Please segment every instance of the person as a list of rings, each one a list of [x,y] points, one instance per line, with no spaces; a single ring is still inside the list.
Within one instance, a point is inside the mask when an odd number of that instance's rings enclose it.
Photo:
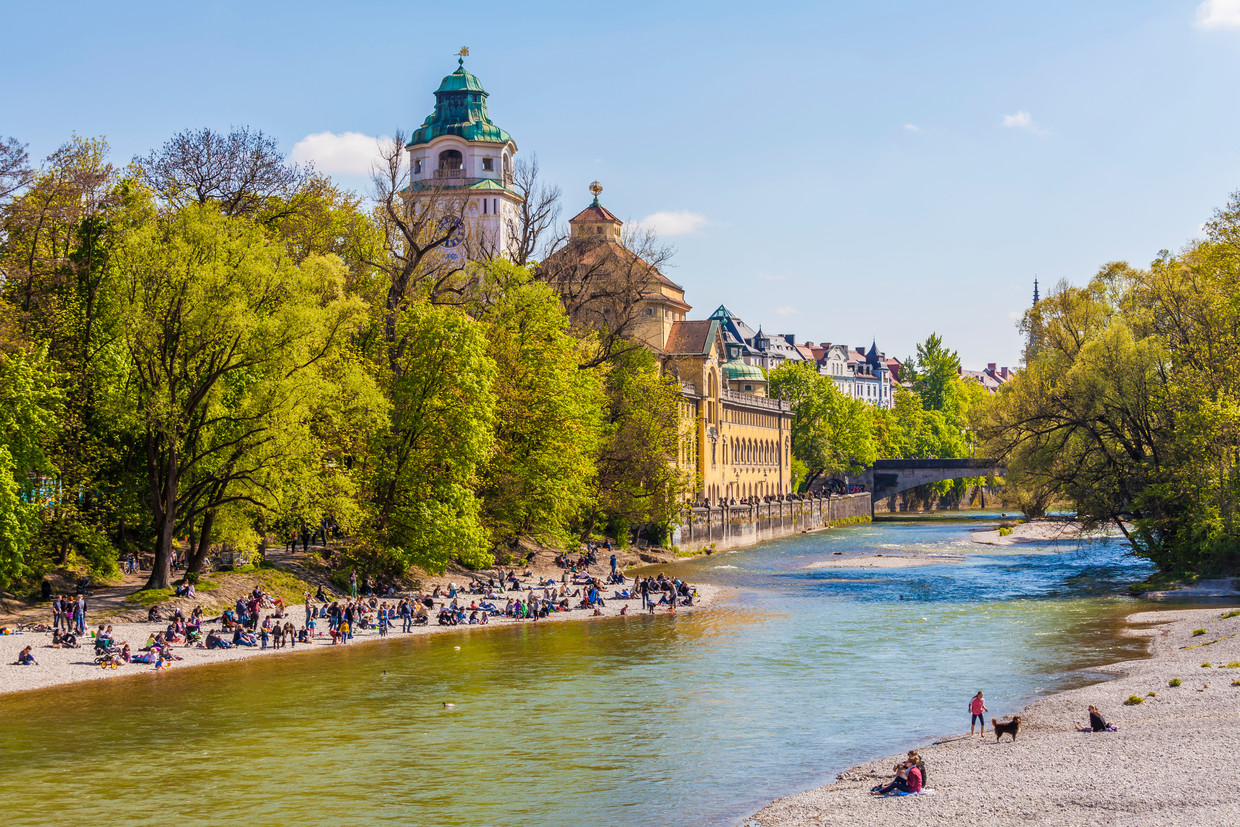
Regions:
[[[611,570],[612,576],[616,574],[618,570],[618,564],[617,557],[614,553],[610,555],[610,560]]]
[[[895,775],[892,782],[885,786],[877,786],[871,789],[870,793],[873,795],[888,795],[899,792],[905,793],[910,792],[909,775],[909,764],[906,762],[901,762],[892,767]],[[920,776],[918,780],[920,783]]]
[[[985,736],[985,720],[984,713],[989,711],[984,702],[983,692],[979,690],[969,703],[969,709],[971,713],[971,722],[970,735],[973,735],[975,725],[980,722],[981,726],[981,735]]]
[[[350,596],[355,599],[358,597],[358,579],[355,567],[351,572],[349,579],[350,589]]]
[[[58,593],[52,601],[53,625],[53,631],[58,630],[64,616],[64,597]],[[66,632],[68,630],[68,624],[66,620],[65,625]]]
[[[928,783],[927,772],[925,762],[916,750],[910,750],[907,755],[909,763],[917,768],[919,775],[920,784],[923,790]]]
[[[32,652],[32,647],[28,645],[19,653],[16,663],[18,665],[37,665],[37,663],[33,657]]]

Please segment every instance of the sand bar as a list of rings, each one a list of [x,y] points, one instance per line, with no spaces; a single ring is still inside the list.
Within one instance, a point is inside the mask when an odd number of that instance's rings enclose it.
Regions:
[[[875,784],[890,782],[895,756],[846,770],[836,783],[772,802],[743,823],[765,827],[804,825],[967,825],[977,827],[1019,824],[1060,825],[1067,827],[1192,825],[1202,827],[1240,824],[1240,798],[1233,783],[1240,721],[1240,678],[1240,617],[1222,618],[1228,609],[1140,613],[1129,618],[1130,624],[1161,624],[1130,631],[1150,636],[1151,658],[1105,666],[1095,670],[1115,679],[1049,696],[1024,709],[1018,741],[955,735],[918,748],[925,761],[932,795],[876,799],[867,793]],[[1088,705],[1095,704],[1119,732],[1079,733],[1073,723],[1086,721]],[[973,686],[962,687],[961,713]],[[1131,695],[1145,699],[1139,706],[1123,704]],[[1175,677],[1183,682],[1178,688],[1167,685]]]
[[[834,569],[888,569],[961,563],[965,560],[963,556],[934,554],[912,555],[879,555],[871,555],[833,558],[808,564],[805,568],[811,570]]]

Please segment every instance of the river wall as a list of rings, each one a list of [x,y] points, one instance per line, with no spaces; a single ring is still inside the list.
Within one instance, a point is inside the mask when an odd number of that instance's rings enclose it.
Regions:
[[[686,551],[713,549],[719,551],[749,546],[757,543],[806,531],[844,523],[869,521],[871,516],[870,493],[757,503],[748,505],[727,505],[692,508],[681,525],[673,531],[673,544]]]

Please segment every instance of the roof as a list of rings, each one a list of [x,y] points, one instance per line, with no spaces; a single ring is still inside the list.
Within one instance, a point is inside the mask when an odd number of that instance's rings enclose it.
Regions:
[[[718,330],[718,320],[676,321],[671,327],[665,348],[666,352],[671,354],[698,355],[707,355]]]
[[[436,101],[433,113],[411,135],[407,147],[429,143],[437,138],[449,135],[459,137],[467,141],[504,144],[512,142],[511,135],[493,124],[487,113],[486,100],[488,96],[477,77],[464,70],[462,57],[457,70],[444,78],[435,93]]]
[[[482,179],[467,187],[472,190],[494,190],[508,192],[512,191],[499,182],[493,179]]]
[[[599,204],[596,197],[591,205],[571,219],[569,223],[579,222],[602,221],[621,223],[619,219],[608,210]]]
[[[592,267],[602,264],[606,258],[616,258],[627,264],[633,261],[645,262],[621,244],[613,240],[570,240],[570,242],[553,253],[544,261],[544,266],[576,256],[582,266]],[[683,288],[668,278],[655,267],[649,267],[649,274],[652,280],[670,286],[683,293]]]
[[[722,364],[722,373],[727,380],[754,381],[766,382],[766,377],[761,368],[746,363],[739,359],[734,359]]]

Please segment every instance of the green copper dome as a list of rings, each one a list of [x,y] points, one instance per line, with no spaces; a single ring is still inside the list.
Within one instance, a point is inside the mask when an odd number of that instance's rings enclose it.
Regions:
[[[407,146],[414,146],[428,143],[438,137],[449,135],[460,137],[467,141],[504,144],[512,140],[509,134],[492,123],[487,114],[486,100],[488,96],[477,77],[463,69],[463,58],[457,70],[444,78],[435,94],[436,100],[434,111],[411,136]]]
[[[722,364],[722,371],[725,378],[730,381],[766,382],[766,377],[761,368],[746,363],[737,357]]]

